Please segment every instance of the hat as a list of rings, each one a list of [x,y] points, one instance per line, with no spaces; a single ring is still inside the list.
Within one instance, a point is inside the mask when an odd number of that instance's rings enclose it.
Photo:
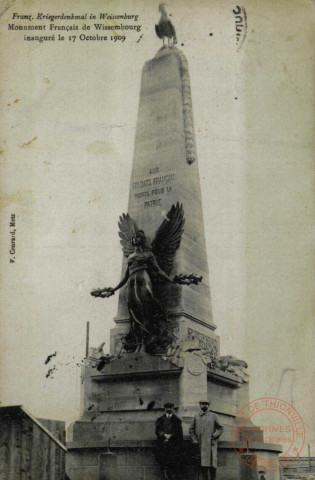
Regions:
[[[164,408],[173,408],[174,406],[174,404],[170,402],[168,402],[164,404]]]
[[[199,404],[203,404],[202,403],[210,405],[209,404],[210,402],[209,401],[204,399],[204,400],[199,401]]]

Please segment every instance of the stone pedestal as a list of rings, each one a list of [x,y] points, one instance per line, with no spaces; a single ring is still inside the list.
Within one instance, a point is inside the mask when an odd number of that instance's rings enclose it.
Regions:
[[[211,399],[211,409],[217,413],[225,429],[218,446],[218,480],[243,480],[244,468],[248,469],[235,452],[234,447],[242,449],[243,443],[231,442],[231,426],[239,407],[248,401],[248,387],[233,375],[219,370],[209,370],[196,354],[188,352],[183,357],[179,367],[165,357],[152,356],[144,353],[129,354],[104,366],[101,372],[97,370],[98,360],[91,358],[86,359],[83,376],[82,417],[69,427],[68,436],[67,472],[71,480],[163,480],[159,467],[155,439],[155,421],[162,414],[164,401],[172,401],[183,423],[185,442],[183,461],[186,480],[198,480],[199,464],[189,440],[188,430],[193,415],[198,409],[198,400],[205,397]],[[277,457],[280,447],[263,443],[263,435],[258,432],[262,443],[255,443],[255,449],[269,458]],[[278,472],[270,472],[269,479],[278,480]]]

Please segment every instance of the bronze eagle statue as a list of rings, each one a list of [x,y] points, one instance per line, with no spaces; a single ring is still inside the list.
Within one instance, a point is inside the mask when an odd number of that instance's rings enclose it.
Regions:
[[[163,47],[164,45],[164,38],[166,37],[168,40],[168,46],[171,38],[172,40],[173,38],[173,44],[174,46],[177,42],[175,28],[171,22],[168,18],[167,13],[165,7],[165,3],[160,3],[159,6],[159,11],[161,12],[161,16],[158,24],[155,25],[155,29],[157,36],[161,39],[163,39]]]

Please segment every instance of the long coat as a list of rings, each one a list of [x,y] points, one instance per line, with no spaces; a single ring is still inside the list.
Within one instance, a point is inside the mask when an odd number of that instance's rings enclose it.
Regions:
[[[217,415],[208,410],[206,413],[201,412],[196,415],[195,416],[190,427],[189,432],[190,436],[193,441],[197,441],[199,446],[201,459],[201,466],[206,467],[217,467],[217,444],[211,446],[211,441],[219,438],[223,432],[224,428],[220,423]]]
[[[164,415],[158,418],[156,422],[156,428],[157,442],[159,449],[159,459],[162,464],[167,465],[176,465],[179,461],[182,451],[183,443],[183,439],[182,422],[176,415],[172,414],[168,419],[165,413]],[[167,440],[166,440],[164,434],[169,434],[172,436]]]

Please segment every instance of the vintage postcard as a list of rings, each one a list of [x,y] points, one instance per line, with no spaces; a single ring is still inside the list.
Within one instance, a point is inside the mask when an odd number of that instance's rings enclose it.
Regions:
[[[312,404],[314,397],[313,320],[314,278],[313,237],[314,223],[314,2],[309,0],[201,1],[175,0],[167,4],[150,1],[83,0],[14,0],[1,2],[1,294],[0,409],[21,404],[34,419],[42,418],[66,422],[65,465],[69,479],[101,479],[196,478],[200,474],[221,478],[242,478],[243,454],[253,455],[260,479],[276,480],[290,461],[315,456]],[[218,454],[198,436],[199,403],[208,401],[217,422]],[[177,427],[183,430],[169,460],[161,417],[166,404],[179,421]],[[247,410],[246,440],[233,436]],[[299,474],[312,473],[312,463],[299,464]],[[194,442],[210,457],[192,455]],[[255,436],[247,434],[252,426],[259,426]],[[187,463],[177,460],[184,450]],[[116,455],[115,463],[105,452]]]

